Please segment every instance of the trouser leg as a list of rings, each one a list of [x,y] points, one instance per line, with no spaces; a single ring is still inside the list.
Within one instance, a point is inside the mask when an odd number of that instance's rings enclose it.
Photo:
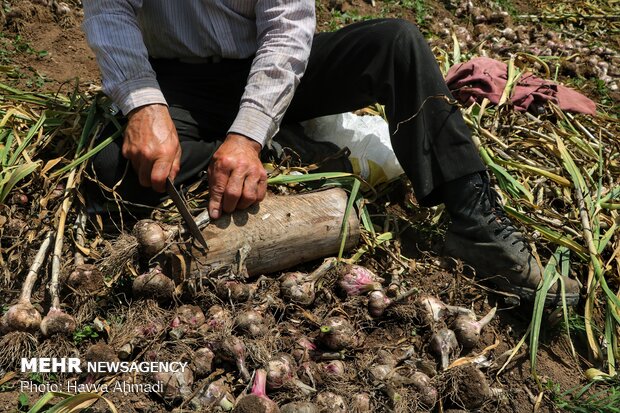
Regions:
[[[353,24],[333,33],[322,33],[315,36],[308,67],[284,120],[303,120],[324,115],[349,111],[377,102],[385,105],[393,147],[398,159],[412,183],[419,202],[425,205],[432,205],[443,201],[436,190],[444,183],[484,169],[468,130],[457,107],[448,103],[446,98],[452,98],[433,55],[424,38],[415,26],[407,21],[395,19],[380,19]]]

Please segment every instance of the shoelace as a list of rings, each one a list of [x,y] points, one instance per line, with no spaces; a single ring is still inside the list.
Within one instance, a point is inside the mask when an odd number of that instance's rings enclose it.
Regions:
[[[502,226],[494,233],[497,235],[504,232],[503,238],[506,239],[516,232],[519,236],[515,235],[516,239],[511,242],[511,245],[522,244],[520,251],[522,252],[529,248],[528,247],[527,243],[518,230],[514,226],[501,205],[499,193],[492,187],[487,176],[482,176],[482,186],[478,200],[479,204],[483,202],[483,198],[486,194],[489,204],[489,209],[482,212],[486,215],[492,215],[488,222],[490,225],[493,221],[497,221]]]

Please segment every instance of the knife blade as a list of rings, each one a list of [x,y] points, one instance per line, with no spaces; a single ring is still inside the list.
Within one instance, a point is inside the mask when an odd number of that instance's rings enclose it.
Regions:
[[[189,211],[187,206],[169,178],[167,178],[166,183],[166,190],[168,194],[177,208],[179,212],[183,218],[191,234],[194,238],[197,241],[208,251],[208,245],[203,235],[199,229],[193,217]]]

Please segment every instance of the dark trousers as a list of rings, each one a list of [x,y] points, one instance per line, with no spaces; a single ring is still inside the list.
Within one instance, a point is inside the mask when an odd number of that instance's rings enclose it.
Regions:
[[[393,147],[399,161],[413,185],[417,199],[422,205],[433,205],[443,201],[438,189],[443,183],[485,169],[458,108],[446,101],[452,97],[439,70],[437,63],[424,38],[414,25],[404,20],[380,19],[353,24],[336,32],[316,34],[314,40],[308,66],[282,124],[359,109],[378,102],[385,105]],[[219,147],[235,117],[251,64],[250,59],[203,64],[187,64],[172,60],[153,60],[152,64],[176,126],[182,149],[182,167],[175,183],[188,182],[206,168],[215,150]],[[94,158],[93,166],[99,180],[110,187],[121,179],[128,163],[121,155],[122,141],[118,139]],[[132,201],[147,204],[156,202],[160,195],[140,186],[130,166],[118,190],[122,196]]]

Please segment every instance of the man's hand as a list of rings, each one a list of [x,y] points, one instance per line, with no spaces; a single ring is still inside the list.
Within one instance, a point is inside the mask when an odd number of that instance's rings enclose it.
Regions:
[[[152,187],[155,191],[164,192],[166,179],[168,176],[173,182],[180,168],[181,149],[177,133],[167,107],[160,104],[141,106],[128,114],[128,124],[125,131],[122,152],[123,156],[129,160],[138,175],[140,184],[146,187]]]
[[[261,163],[259,156],[261,145],[257,142],[243,136],[235,134],[229,134],[223,143],[213,156],[208,169],[208,175],[210,192],[209,213],[213,219],[220,218],[222,210],[228,214],[236,209],[244,209],[264,199],[267,185],[267,174]]]

